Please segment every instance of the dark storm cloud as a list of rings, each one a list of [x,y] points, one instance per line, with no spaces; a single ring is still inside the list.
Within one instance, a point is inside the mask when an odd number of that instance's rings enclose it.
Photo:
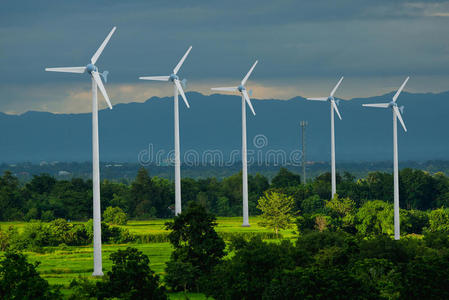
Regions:
[[[15,86],[75,82],[86,79],[72,74],[46,74],[43,70],[45,66],[72,66],[85,65],[114,24],[119,28],[97,64],[111,71],[111,83],[135,83],[138,76],[146,74],[165,75],[170,71],[190,44],[195,47],[181,72],[191,80],[202,80],[218,78],[240,78],[257,57],[261,61],[257,70],[257,78],[264,80],[287,80],[310,77],[332,77],[342,73],[360,77],[401,76],[406,73],[421,76],[449,76],[449,68],[447,29],[449,24],[449,6],[447,1],[362,1],[358,0],[274,1],[246,1],[5,1],[0,12],[0,85],[10,84]],[[18,101],[9,94],[6,100],[4,89],[0,87],[1,102]]]

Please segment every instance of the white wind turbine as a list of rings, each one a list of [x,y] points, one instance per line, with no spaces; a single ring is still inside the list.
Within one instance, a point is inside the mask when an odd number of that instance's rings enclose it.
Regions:
[[[92,57],[91,61],[88,65],[80,67],[69,67],[47,68],[44,71],[75,73],[85,73],[86,71],[91,75],[92,85],[92,149],[93,177],[92,175],[93,185],[93,229],[94,239],[93,243],[94,251],[94,267],[93,276],[102,276],[103,274],[102,270],[101,233],[101,221],[100,198],[100,182],[99,159],[98,123],[98,111],[97,88],[98,87],[110,109],[113,109],[101,79],[100,74],[106,83],[108,71],[104,71],[103,73],[99,73],[97,66],[95,64],[100,56],[112,35],[115,31],[117,27],[114,27]]]
[[[172,74],[168,76],[149,76],[139,77],[139,79],[144,80],[167,81],[173,82],[174,88],[174,127],[175,161],[175,214],[177,215],[181,213],[181,193],[180,156],[179,127],[179,116],[178,93],[179,92],[187,107],[190,108],[189,104],[182,88],[182,84],[185,85],[185,80],[180,81],[177,74],[182,65],[192,48],[191,45],[173,70]]]
[[[234,92],[240,92],[242,99],[242,182],[243,204],[243,227],[249,227],[248,198],[248,190],[247,167],[247,148],[246,125],[246,102],[255,116],[256,114],[252,105],[247,91],[245,85],[248,79],[258,62],[257,59],[241,82],[240,86],[234,87],[227,87],[211,88],[215,91]]]
[[[336,176],[335,155],[335,140],[334,117],[334,109],[337,114],[340,120],[342,119],[337,106],[340,100],[334,98],[334,95],[339,86],[344,78],[342,76],[330,94],[329,97],[307,98],[307,100],[323,101],[327,101],[330,103],[331,121],[331,173],[332,199],[336,193]]]
[[[398,162],[398,154],[397,131],[397,120],[398,118],[405,132],[407,132],[406,127],[401,115],[403,111],[404,106],[398,107],[396,102],[398,97],[402,91],[409,79],[409,77],[407,77],[401,86],[393,97],[391,102],[387,103],[363,104],[363,106],[367,107],[388,108],[392,108],[393,120],[393,140],[394,178],[394,236],[395,240],[400,240],[400,222],[399,199],[399,185]]]

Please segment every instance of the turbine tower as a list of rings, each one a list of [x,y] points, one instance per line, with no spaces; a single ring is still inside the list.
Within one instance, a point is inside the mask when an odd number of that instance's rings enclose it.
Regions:
[[[99,158],[98,124],[98,111],[97,88],[98,87],[110,109],[113,109],[100,76],[101,75],[106,83],[108,71],[104,71],[103,73],[99,73],[98,67],[95,65],[97,61],[117,27],[113,27],[109,34],[92,57],[91,61],[88,65],[80,67],[69,67],[47,68],[44,71],[75,73],[85,73],[86,71],[91,75],[92,87],[92,161],[93,173],[92,177],[93,183],[93,228],[94,266],[93,276],[102,276],[103,274],[102,270],[101,233],[101,220],[100,197],[100,181]]]
[[[334,118],[334,109],[337,114],[340,120],[342,119],[337,106],[339,103],[340,99],[334,99],[334,95],[342,81],[344,78],[342,76],[330,94],[329,97],[307,98],[307,100],[322,101],[327,101],[330,103],[331,123],[331,181],[332,189],[331,198],[335,197],[336,191],[336,177],[335,156],[335,141]]]
[[[175,215],[181,214],[181,193],[180,156],[179,127],[179,115],[178,92],[179,92],[187,107],[190,108],[189,104],[187,100],[181,85],[185,85],[185,79],[181,82],[177,74],[185,60],[192,48],[191,45],[173,70],[172,74],[168,76],[149,76],[139,77],[139,79],[144,80],[167,81],[172,81],[174,88],[174,133],[175,155]]]
[[[308,125],[308,121],[304,121],[304,120],[300,122],[301,129],[302,147],[302,164],[303,182],[304,186],[306,183],[306,144],[305,146],[306,141],[305,136],[306,128]]]
[[[405,132],[407,132],[406,127],[401,115],[401,111],[403,113],[404,106],[398,107],[397,103],[397,99],[400,94],[408,81],[410,77],[407,77],[401,86],[393,97],[391,102],[387,103],[363,104],[363,106],[367,107],[388,108],[392,108],[393,120],[393,152],[394,174],[394,236],[395,240],[400,240],[400,228],[399,193],[398,155],[397,132],[397,120],[398,118]]]
[[[248,198],[248,190],[247,167],[247,148],[246,125],[246,102],[255,116],[256,114],[252,105],[247,91],[245,85],[247,81],[254,69],[258,62],[257,59],[241,82],[239,86],[235,87],[227,87],[211,88],[215,91],[234,92],[240,92],[242,99],[242,181],[243,215],[243,227],[249,227]]]

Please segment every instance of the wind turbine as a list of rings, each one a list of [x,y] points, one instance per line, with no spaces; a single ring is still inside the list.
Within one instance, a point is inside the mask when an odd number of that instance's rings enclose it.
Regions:
[[[396,102],[398,97],[402,91],[409,79],[408,76],[393,97],[391,102],[387,103],[363,104],[364,107],[391,108],[393,116],[393,138],[394,178],[394,236],[395,240],[400,240],[400,222],[399,199],[399,185],[398,162],[398,154],[397,131],[397,120],[398,118],[405,132],[407,132],[406,127],[401,115],[401,111],[403,113],[404,106],[398,107]]]
[[[178,92],[179,92],[187,107],[190,108],[189,104],[187,100],[181,85],[185,85],[186,80],[180,81],[177,74],[178,72],[192,48],[191,45],[173,70],[172,74],[168,76],[149,76],[139,77],[139,79],[144,80],[167,81],[173,82],[174,88],[174,127],[175,161],[175,214],[177,215],[181,213],[181,189],[180,160],[179,128],[179,115]]]
[[[47,68],[44,71],[75,73],[85,73],[86,71],[90,74],[92,83],[92,141],[93,185],[93,228],[94,266],[93,276],[102,276],[103,274],[102,270],[101,233],[101,221],[100,198],[100,182],[99,159],[98,123],[98,111],[97,88],[98,87],[110,109],[113,109],[101,79],[100,74],[106,83],[108,71],[104,71],[103,73],[99,73],[97,66],[95,64],[100,56],[112,35],[115,31],[117,27],[113,27],[109,34],[92,57],[91,61],[88,65],[80,67],[69,67]]]
[[[336,177],[335,156],[335,140],[334,117],[334,109],[341,121],[342,118],[339,111],[337,106],[340,100],[334,98],[334,95],[342,81],[343,81],[344,77],[341,77],[340,79],[329,95],[329,97],[307,98],[307,100],[322,101],[327,101],[330,103],[331,121],[331,175],[332,195],[332,199],[336,193]]]
[[[248,190],[247,167],[247,148],[246,125],[246,101],[254,116],[256,114],[252,105],[247,91],[245,85],[247,81],[254,69],[258,62],[257,59],[241,82],[239,86],[235,87],[226,87],[212,88],[211,90],[217,91],[232,92],[240,92],[242,99],[242,170],[243,204],[243,227],[249,227],[248,198]]]

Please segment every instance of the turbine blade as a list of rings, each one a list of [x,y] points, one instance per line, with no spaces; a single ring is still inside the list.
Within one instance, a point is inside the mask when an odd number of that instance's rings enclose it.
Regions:
[[[173,70],[173,73],[176,74],[177,74],[177,73],[181,67],[183,63],[188,55],[192,48],[192,46],[190,46],[187,51],[176,66]]]
[[[257,115],[256,114],[252,105],[250,99],[246,90],[243,90],[242,93],[245,99],[253,114],[253,115]]]
[[[177,89],[179,92],[185,103],[188,108],[190,108],[190,107],[185,95],[179,80],[175,79],[177,80],[174,80],[174,84],[176,85]]]
[[[142,76],[144,77],[139,77],[140,80],[148,80],[163,81],[167,81],[169,80],[169,76]]]
[[[340,79],[332,91],[331,90],[330,96],[333,97],[333,96],[341,83],[344,78],[345,77],[341,77]]]
[[[110,109],[112,109],[112,106],[110,101],[103,84],[100,77],[99,73],[94,71],[95,72],[91,72],[92,75],[96,83],[102,94]]]
[[[334,100],[331,101],[333,107],[337,114],[340,120],[342,120],[342,118],[339,111],[337,106]]]
[[[211,90],[215,91],[219,91],[232,92],[237,91],[237,87],[220,87],[216,88],[211,88]]]
[[[407,132],[407,130],[404,122],[401,115],[399,110],[397,106],[394,106],[393,109],[401,124],[405,132]]]
[[[94,65],[100,56],[112,35],[115,31],[116,29],[115,25],[103,42],[93,56],[92,56],[91,61],[92,65],[93,63]]]
[[[86,69],[86,67],[58,67],[54,68],[45,68],[45,71],[58,72],[76,73],[84,73]]]
[[[389,103],[376,103],[374,104],[362,104],[362,106],[367,107],[372,107],[383,108],[387,108],[389,107]]]
[[[307,100],[318,101],[326,101],[329,99],[326,97],[313,97],[311,98],[306,98]]]
[[[408,81],[410,77],[407,77],[401,86],[393,97],[393,102],[397,102],[396,101],[399,95],[402,91]]]
[[[245,85],[245,84],[252,72],[256,65],[257,65],[258,61],[257,59],[246,75],[241,82],[241,85]]]

